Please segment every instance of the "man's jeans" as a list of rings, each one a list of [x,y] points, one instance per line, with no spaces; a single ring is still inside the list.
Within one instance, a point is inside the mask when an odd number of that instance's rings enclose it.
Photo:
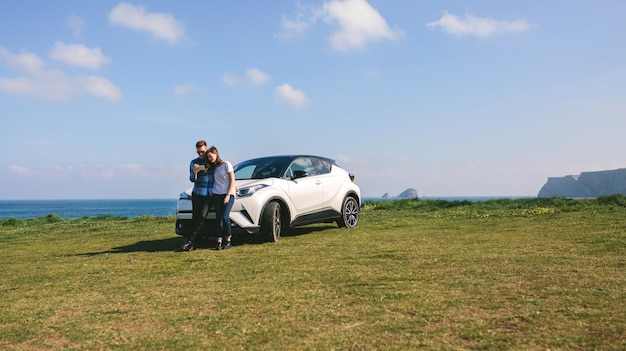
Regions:
[[[197,237],[202,235],[207,223],[206,218],[208,214],[212,204],[212,197],[199,195],[195,193],[192,193],[192,225],[193,231],[190,238],[191,241],[194,241]]]

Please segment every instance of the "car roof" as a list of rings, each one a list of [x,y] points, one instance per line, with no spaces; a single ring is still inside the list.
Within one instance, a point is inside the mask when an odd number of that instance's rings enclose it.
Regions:
[[[301,157],[308,157],[321,159],[330,162],[334,164],[336,164],[335,160],[331,159],[327,157],[320,156],[307,154],[289,154],[285,155],[278,155],[266,156],[258,157],[246,160],[244,161],[249,161],[261,159],[274,158],[280,158],[293,159]]]

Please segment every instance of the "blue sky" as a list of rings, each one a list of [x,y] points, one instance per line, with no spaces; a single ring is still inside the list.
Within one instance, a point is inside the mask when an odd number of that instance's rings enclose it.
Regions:
[[[0,2],[0,199],[173,198],[190,185],[187,176],[188,163],[195,155],[195,142],[201,138],[218,147],[223,158],[234,163],[262,155],[305,153],[331,157],[354,174],[364,196],[396,195],[408,188],[415,188],[420,196],[535,196],[548,177],[626,167],[626,63],[626,1],[414,1],[410,0],[244,1],[59,1],[9,0]]]

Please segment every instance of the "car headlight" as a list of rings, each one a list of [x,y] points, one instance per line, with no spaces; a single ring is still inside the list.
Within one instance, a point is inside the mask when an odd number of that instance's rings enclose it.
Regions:
[[[260,184],[256,185],[245,187],[238,189],[237,193],[237,197],[247,197],[252,196],[255,192],[268,186],[269,185],[263,184]]]

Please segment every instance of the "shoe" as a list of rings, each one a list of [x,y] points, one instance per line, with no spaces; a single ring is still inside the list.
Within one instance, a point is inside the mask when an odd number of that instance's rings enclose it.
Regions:
[[[182,250],[185,251],[193,251],[194,249],[194,245],[192,241],[187,241],[186,243],[182,245]]]
[[[231,242],[232,241],[226,241],[226,244],[221,248],[224,249],[230,249],[232,247]]]
[[[217,242],[216,249],[217,250],[221,250],[223,249],[222,244],[222,242]]]

